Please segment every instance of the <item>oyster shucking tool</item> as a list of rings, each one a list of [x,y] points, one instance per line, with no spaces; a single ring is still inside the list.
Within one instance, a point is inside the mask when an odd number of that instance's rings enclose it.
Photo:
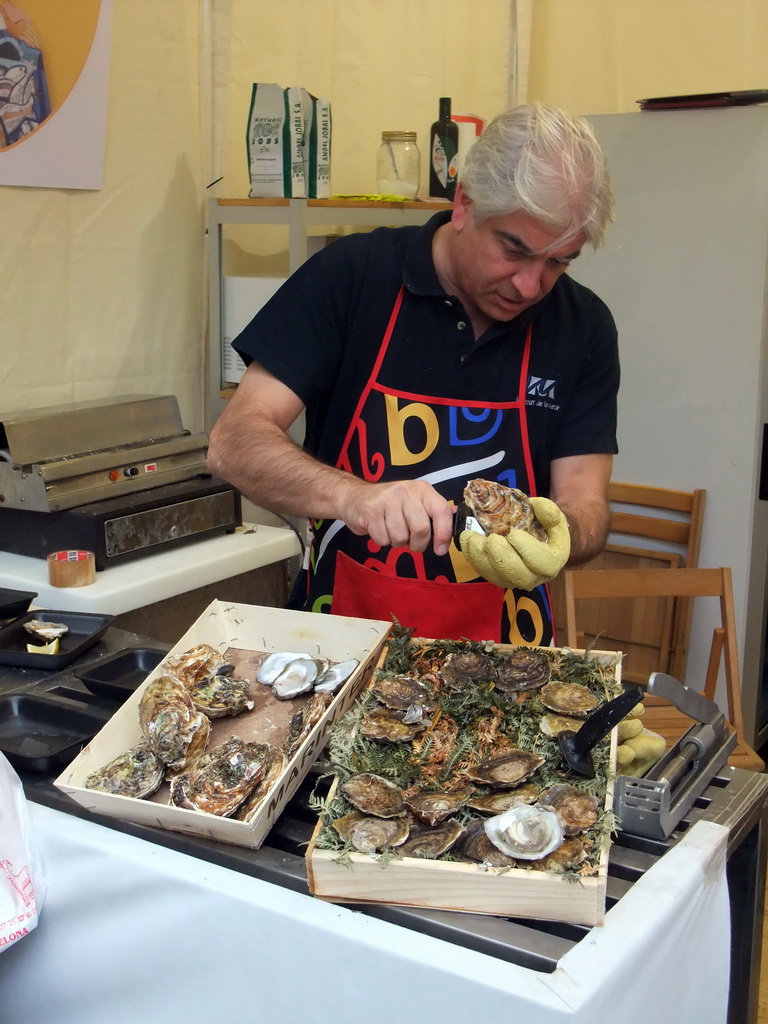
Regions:
[[[594,776],[594,765],[591,752],[595,745],[609,733],[643,698],[643,691],[639,686],[627,689],[621,694],[602,705],[590,714],[578,731],[564,730],[557,734],[561,753],[566,764],[571,770],[583,776],[590,777]]]
[[[666,674],[657,672],[649,677],[646,692],[669,700],[678,710],[696,721],[674,746],[640,778],[622,776],[616,781],[614,808],[622,830],[631,834],[657,839],[666,839],[724,764],[737,742],[736,735],[715,703]]]

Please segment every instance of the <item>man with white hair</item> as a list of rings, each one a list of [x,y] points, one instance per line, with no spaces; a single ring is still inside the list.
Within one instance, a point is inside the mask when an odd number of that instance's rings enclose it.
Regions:
[[[591,558],[604,546],[608,528],[607,488],[616,446],[616,401],[619,371],[615,324],[604,303],[565,273],[585,244],[600,245],[613,213],[613,194],[603,154],[587,122],[555,107],[536,104],[511,109],[493,120],[467,154],[451,212],[437,213],[424,227],[384,228],[338,240],[299,268],[233,343],[249,368],[210,436],[209,467],[258,504],[285,515],[305,515],[312,521],[313,541],[291,598],[291,607],[399,621],[422,636],[542,644],[553,641],[547,582],[565,566]],[[532,506],[547,535],[544,541],[517,530],[505,537],[464,532],[455,543],[455,508],[469,479],[486,478],[533,496]],[[303,450],[285,433],[303,410],[307,416]]]

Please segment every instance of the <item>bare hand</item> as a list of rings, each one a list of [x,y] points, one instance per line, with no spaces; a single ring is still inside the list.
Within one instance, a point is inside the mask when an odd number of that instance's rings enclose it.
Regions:
[[[429,484],[423,481],[398,481],[390,483],[372,484],[356,481],[357,485],[350,492],[341,517],[353,534],[360,536],[368,535],[379,546],[407,547],[416,552],[427,550],[431,540],[435,554],[440,556],[447,553],[453,530],[453,512],[451,504]]]

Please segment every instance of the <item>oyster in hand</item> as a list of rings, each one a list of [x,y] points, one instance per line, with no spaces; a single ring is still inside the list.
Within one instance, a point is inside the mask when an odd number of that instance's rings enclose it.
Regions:
[[[89,774],[84,783],[86,788],[111,794],[141,799],[152,795],[162,783],[166,767],[164,762],[155,754],[146,743],[140,743],[119,755],[106,765]]]
[[[515,488],[510,488],[498,482],[477,478],[469,481],[464,490],[464,499],[479,524],[486,533],[506,536],[513,530],[522,529],[541,541],[547,541],[547,533],[538,521],[526,494]]]

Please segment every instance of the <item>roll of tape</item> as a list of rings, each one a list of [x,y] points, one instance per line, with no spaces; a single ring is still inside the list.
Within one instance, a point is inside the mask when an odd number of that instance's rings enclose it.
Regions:
[[[94,553],[82,550],[55,551],[47,556],[49,583],[56,587],[79,587],[91,584],[96,580],[95,558]]]

